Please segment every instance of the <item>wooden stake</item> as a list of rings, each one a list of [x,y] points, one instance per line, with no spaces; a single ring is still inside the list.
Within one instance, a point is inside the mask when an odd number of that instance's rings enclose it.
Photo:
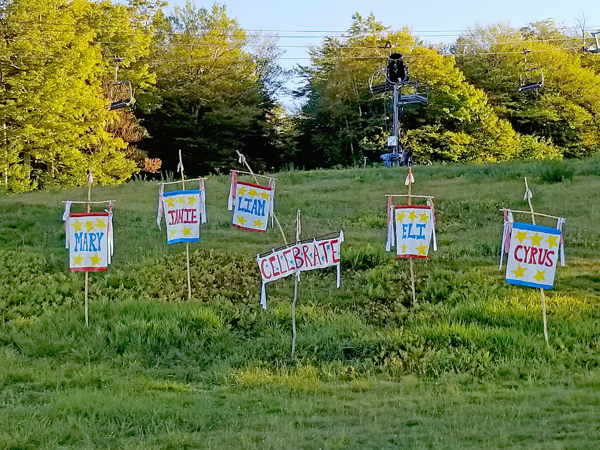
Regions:
[[[246,159],[240,152],[236,150],[236,152],[240,158],[250,174],[251,174],[256,184],[260,184],[257,178],[248,163]],[[273,211],[273,217],[277,225],[280,232],[285,245],[289,244],[288,243],[283,230],[277,217]]]
[[[296,329],[296,322],[295,317],[296,305],[298,297],[299,277],[299,273],[294,274],[295,279],[294,294],[294,298],[292,306],[292,332],[293,336],[291,356],[293,361],[295,355]],[[300,242],[301,231],[301,227],[300,216],[301,212],[300,210],[297,211],[296,228],[296,242]]]
[[[188,295],[188,299],[191,299],[191,280],[190,265],[189,242],[186,242],[186,259],[187,275]],[[178,167],[180,170],[182,186],[182,189],[185,190],[185,185],[184,170],[182,162],[182,157],[181,150],[179,150],[179,163]]]
[[[85,319],[86,327],[89,327],[89,302],[88,298],[89,286],[89,273],[87,270],[85,273],[84,307],[85,313]],[[91,212],[91,189],[93,180],[92,177],[92,172],[89,168],[87,179],[87,193],[86,212],[89,213]]]
[[[548,333],[547,328],[547,318],[546,311],[545,296],[544,289],[540,287],[540,292],[542,305],[543,319],[543,325],[545,341],[549,345]],[[524,177],[524,180],[526,188],[526,196],[529,206],[531,214],[532,224],[536,226],[535,219],[535,213],[532,204],[531,197],[529,194],[528,182],[526,177]]]
[[[413,302],[413,307],[417,305],[416,296],[415,281],[413,263],[413,258],[409,258],[409,263],[411,279],[411,286]],[[411,197],[412,175],[412,169],[409,165],[408,180],[408,194],[407,199],[408,205],[411,205]]]

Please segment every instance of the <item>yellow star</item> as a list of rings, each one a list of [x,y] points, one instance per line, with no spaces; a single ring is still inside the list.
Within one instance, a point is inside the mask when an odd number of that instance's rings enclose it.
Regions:
[[[94,256],[90,257],[90,258],[92,265],[92,266],[99,265],[100,265],[100,261],[103,259],[99,257],[97,253],[95,253]]]
[[[404,213],[405,212],[400,212],[402,213],[397,213],[396,215],[396,219],[397,221],[401,221],[406,217]]]
[[[266,191],[263,190],[260,195],[263,200],[268,200],[270,197],[270,192]]]
[[[428,214],[424,212],[425,213],[423,213],[419,215],[420,217],[420,221],[427,223],[428,218],[429,220],[429,216]]]
[[[178,231],[174,228],[172,228],[169,232],[170,238],[174,238],[177,232]]]
[[[400,254],[406,254],[407,250],[407,248],[406,244],[404,244],[400,246],[402,253]]]
[[[90,221],[86,220],[86,222],[84,226],[87,230],[88,234],[89,233],[94,229],[94,224]]]
[[[255,220],[253,222],[255,228],[259,228],[260,229],[263,225],[262,221],[259,219]]]
[[[183,196],[179,196],[177,197],[177,201],[181,206],[181,204],[185,204],[185,197]]]
[[[192,234],[192,227],[188,228],[184,226],[182,230],[183,236],[191,236]]]
[[[415,211],[413,210],[411,210],[408,216],[409,219],[414,222],[414,221],[417,217]]]
[[[548,244],[550,245],[550,249],[551,249],[555,246],[559,246],[558,242],[559,236],[553,235],[549,235],[547,239]]]
[[[194,206],[195,202],[197,202],[197,200],[195,196],[189,196],[188,199],[188,203],[190,206]]]
[[[545,271],[543,271],[537,270],[537,273],[533,278],[537,280],[539,284],[542,281],[546,281],[545,276]]]
[[[418,251],[418,255],[426,255],[426,253],[427,247],[422,243],[415,249]]]
[[[95,226],[99,228],[101,231],[104,228],[106,228],[106,224],[104,219],[98,219],[96,220],[96,224]]]
[[[523,243],[524,239],[528,239],[527,234],[527,232],[523,231],[517,230],[517,234],[516,234],[515,238],[519,240],[520,243]]]
[[[238,195],[244,196],[247,191],[244,186],[243,188],[243,186],[238,189]]]
[[[84,260],[84,257],[79,254],[78,255],[73,257],[73,266],[76,265],[81,265],[83,260]]]
[[[541,244],[542,236],[541,236],[537,233],[536,233],[530,238],[532,241],[532,246],[540,246]]]
[[[71,224],[74,228],[74,232],[81,231],[82,231],[82,226],[83,224],[77,220],[75,220],[75,222]]]
[[[243,217],[245,216],[239,216],[237,219],[238,223],[242,226],[244,226],[244,225],[247,220]]]
[[[518,268],[516,270],[510,271],[515,274],[515,278],[523,277],[524,279],[525,275],[526,268],[520,266],[520,264],[518,264]]]
[[[253,188],[249,190],[248,195],[253,197],[258,195],[258,194],[257,190]]]
[[[168,197],[166,200],[168,207],[173,208],[175,207],[174,203],[175,199],[174,197]]]

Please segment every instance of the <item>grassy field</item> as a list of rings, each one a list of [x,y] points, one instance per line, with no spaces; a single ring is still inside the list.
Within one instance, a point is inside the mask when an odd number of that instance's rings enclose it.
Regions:
[[[184,245],[165,246],[165,234],[156,227],[157,183],[139,180],[120,187],[94,187],[93,200],[115,199],[115,255],[109,272],[90,274],[90,328],[83,321],[83,274],[69,273],[62,221],[63,200],[85,200],[85,189],[0,196],[0,303],[2,314],[0,337],[0,448],[134,448],[139,449],[234,448],[362,449],[367,448],[510,448],[545,449],[598,448],[600,433],[600,157],[559,163],[520,163],[416,167],[414,193],[435,196],[439,250],[426,261],[415,261],[418,305],[412,306],[408,262],[384,251],[386,194],[405,193],[405,169],[374,168],[277,173],[276,212],[289,239],[293,236],[297,208],[301,210],[304,238],[344,229],[346,240],[342,247],[342,288],[335,289],[335,270],[303,273],[299,291],[297,359],[290,359],[292,278],[268,284],[268,311],[259,306],[260,279],[254,255],[283,244],[276,229],[263,234],[234,229],[226,206],[230,178],[212,175],[207,181],[208,220],[200,243],[191,245],[192,301],[187,300]],[[544,342],[539,291],[507,285],[498,266],[503,206],[525,210],[523,175],[528,177],[536,211],[565,217],[566,267],[558,267],[555,289],[547,292],[549,347]]]

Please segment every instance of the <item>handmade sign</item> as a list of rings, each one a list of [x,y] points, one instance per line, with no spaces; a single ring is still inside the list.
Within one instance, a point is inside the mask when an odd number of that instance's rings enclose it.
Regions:
[[[243,229],[261,232],[266,232],[269,219],[273,220],[274,179],[270,178],[269,186],[264,186],[236,180],[236,171],[232,171],[232,180],[229,201],[229,210],[233,210],[233,226]]]
[[[506,281],[511,284],[547,289],[551,289],[553,285],[561,241],[561,230],[549,227],[513,222],[508,251],[508,258],[506,276]]]
[[[395,205],[392,210],[392,220],[389,221],[389,227],[395,222],[396,232],[396,239],[397,257],[402,258],[427,258],[430,245],[433,238],[434,251],[438,249],[435,237],[434,216],[432,207],[428,205]],[[393,242],[393,230],[388,227],[388,251]]]
[[[261,304],[266,310],[266,291],[265,287],[266,283],[280,279],[299,272],[325,268],[332,266],[337,266],[337,286],[339,289],[340,283],[340,246],[344,239],[343,230],[337,237],[323,239],[315,238],[311,241],[299,242],[277,249],[262,255],[257,255],[257,260],[262,279],[261,300]]]
[[[182,190],[167,192],[162,192],[162,184],[159,196],[159,211],[157,219],[158,225],[160,229],[163,214],[165,218],[167,237],[167,244],[173,244],[183,242],[199,242],[200,238],[200,224],[206,222],[205,201],[205,193],[202,185],[202,189],[194,190]]]
[[[110,263],[113,249],[112,201],[108,211],[92,213],[70,213],[71,202],[66,202],[65,212],[62,219],[65,221],[66,247],[69,251],[70,271],[85,272],[106,271]]]

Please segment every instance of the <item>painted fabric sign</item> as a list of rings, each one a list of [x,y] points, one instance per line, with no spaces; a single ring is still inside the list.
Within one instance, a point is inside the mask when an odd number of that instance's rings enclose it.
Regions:
[[[201,206],[201,194],[200,190],[180,190],[162,193],[161,198],[166,226],[167,240],[167,244],[173,244],[183,242],[199,242],[200,238],[200,224],[202,219]]]
[[[261,232],[265,232],[267,228],[269,218],[272,212],[273,188],[267,187],[240,181],[232,182],[233,192],[233,226],[243,229]]]
[[[183,242],[199,242],[200,238],[200,229],[201,223],[206,223],[207,219],[206,214],[206,202],[204,185],[204,181],[201,177],[199,180],[199,189],[169,191],[171,192],[164,192],[164,186],[161,182],[159,186],[159,200],[157,222],[160,230],[163,214],[165,218],[167,238],[167,244],[173,244]]]
[[[70,271],[76,271],[86,272],[97,271],[106,271],[108,266],[112,252],[112,215],[108,212],[100,212],[96,213],[69,213],[66,223],[67,247],[69,251]]]
[[[397,257],[402,258],[427,258],[430,245],[433,237],[434,245],[434,250],[438,250],[435,240],[434,219],[432,207],[423,205],[396,205],[393,209],[393,218],[396,228],[396,239]]]
[[[532,225],[518,222],[513,222],[511,231],[506,274],[506,281],[511,284],[538,288],[551,289],[553,286],[562,234],[561,230],[549,227]]]
[[[344,240],[344,236],[341,230],[340,234],[336,237],[324,239],[315,239],[311,241],[295,243],[272,251],[262,255],[257,255],[257,261],[261,274],[262,279],[261,300],[261,304],[266,310],[266,291],[265,284],[291,275],[310,270],[321,269],[332,266],[337,266],[337,286],[339,289],[340,283],[340,250],[341,244]]]

